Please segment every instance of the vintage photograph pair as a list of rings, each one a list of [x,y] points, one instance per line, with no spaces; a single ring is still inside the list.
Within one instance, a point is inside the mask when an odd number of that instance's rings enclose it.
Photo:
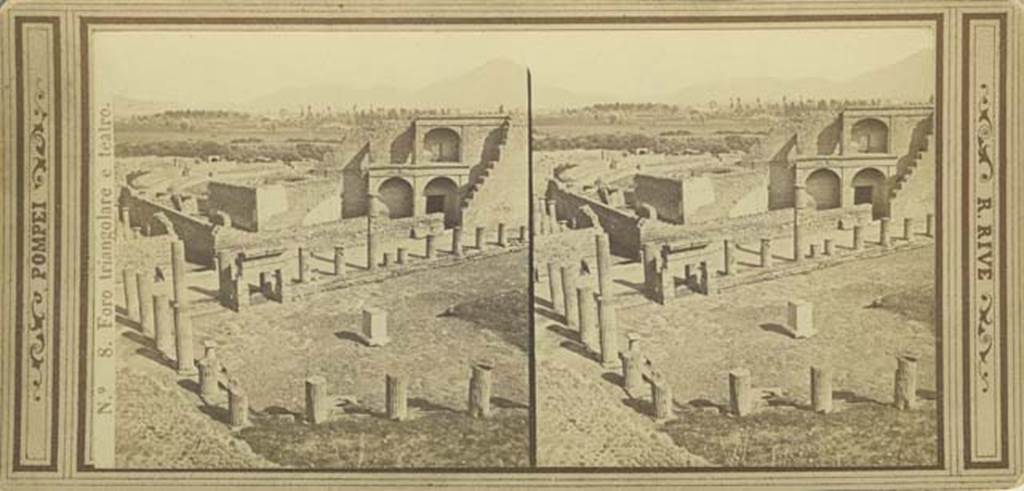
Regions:
[[[0,488],[307,486],[613,487],[959,488],[1008,489],[1020,484],[1024,465],[1021,289],[1022,10],[1011,1],[636,3],[303,3],[8,0],[0,9],[2,169],[2,412]]]

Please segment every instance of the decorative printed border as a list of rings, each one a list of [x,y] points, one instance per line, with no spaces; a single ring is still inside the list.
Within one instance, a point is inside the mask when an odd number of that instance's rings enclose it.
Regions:
[[[1005,14],[964,14],[962,21],[963,42],[962,157],[965,206],[963,210],[963,247],[964,375],[965,469],[1006,468],[1009,462],[1008,415],[1007,327],[1006,184],[1006,85],[1007,39]]]
[[[17,235],[16,266],[15,387],[13,468],[17,471],[56,471],[57,467],[60,409],[60,313],[61,255],[62,143],[61,26],[59,17],[20,17],[15,19],[16,113],[16,167]]]

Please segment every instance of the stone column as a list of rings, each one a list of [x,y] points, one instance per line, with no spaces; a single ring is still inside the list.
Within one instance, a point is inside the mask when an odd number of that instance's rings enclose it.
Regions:
[[[368,220],[367,243],[367,269],[370,271],[375,271],[378,267],[378,261],[380,257],[380,249],[379,238],[376,233],[375,228],[376,219],[371,215]]]
[[[148,300],[152,299],[153,279],[152,269],[146,268],[145,270],[138,272],[136,281],[138,290],[139,314],[140,323],[142,330],[142,334],[151,338],[154,336],[154,311],[152,303]]]
[[[429,233],[424,237],[425,243],[425,259],[432,259],[436,256],[435,245],[435,236],[433,233]]]
[[[651,390],[654,413],[653,415],[656,420],[662,421],[671,418],[672,412],[672,403],[673,399],[671,389],[664,377],[659,373],[655,372],[650,375],[649,380]]]
[[[898,365],[894,378],[894,403],[897,409],[904,410],[915,409],[918,404],[916,392],[917,388],[917,357],[912,354],[902,354],[897,356],[897,361]]]
[[[518,231],[519,229],[519,241],[525,245],[528,239],[528,231],[526,226],[520,225]]]
[[[832,374],[830,369],[825,367],[811,367],[811,391],[812,407],[814,411],[822,413],[827,413],[831,412],[833,408],[832,391]]]
[[[307,258],[307,251],[302,247],[297,247],[298,268],[299,270],[298,275],[299,283],[304,283],[310,280],[309,264]]]
[[[462,256],[463,252],[462,241],[462,230],[460,226],[456,226],[452,228],[452,254],[456,256]]]
[[[400,265],[404,265],[407,261],[407,250],[403,247],[398,247],[396,251],[396,264]]]
[[[817,244],[811,244],[809,245],[809,249],[808,258],[809,258],[813,259],[817,257]]]
[[[610,243],[608,235],[600,232],[596,237],[597,262],[599,289],[599,293],[607,298],[611,298],[612,278],[610,247]]]
[[[556,314],[565,315],[565,305],[563,297],[563,290],[561,272],[559,267],[556,263],[550,262],[547,264],[549,284],[549,300],[551,301],[553,310]]]
[[[336,276],[343,278],[345,275],[346,270],[345,255],[345,248],[342,246],[335,246],[334,251],[334,272]]]
[[[475,231],[475,248],[479,251],[483,251],[485,244],[485,238],[486,228],[483,226],[476,226]]]
[[[833,239],[829,238],[825,238],[823,245],[823,255],[827,256],[831,256],[833,253]]]
[[[934,237],[935,217],[933,213],[928,213],[926,217],[926,222],[925,235],[928,237]]]
[[[802,195],[805,193],[803,185],[796,185],[794,191],[795,197],[793,221],[793,251],[794,261],[799,262],[803,259],[803,244],[801,230],[800,220],[802,212],[803,202]]]
[[[185,291],[186,287],[185,282],[185,256],[184,245],[182,241],[178,240],[171,243],[172,272],[174,296],[173,301],[180,305],[184,305],[185,301]]]
[[[623,387],[631,397],[635,396],[643,381],[642,364],[642,356],[639,351],[627,350],[619,353],[621,364],[623,380]]]
[[[887,217],[881,217],[880,220],[879,243],[881,246],[887,248],[892,246],[892,244],[889,227],[890,223],[890,219]]]
[[[487,363],[478,363],[473,365],[469,391],[469,412],[472,417],[477,418],[488,418],[492,415],[490,403],[492,382],[491,381],[491,373],[493,366]]]
[[[507,241],[506,236],[505,223],[499,222],[497,226],[497,242],[498,246],[503,247],[507,247]]]
[[[160,293],[152,295],[154,314],[155,342],[157,351],[162,354],[165,359],[174,359],[175,353],[175,343],[174,320],[167,294]]]
[[[854,224],[852,228],[852,246],[855,251],[859,251],[863,249],[863,226],[859,224]]]
[[[908,217],[903,220],[904,229],[903,236],[904,240],[910,241],[913,236],[913,219]]]
[[[675,298],[675,277],[665,265],[659,265],[658,270],[655,274],[655,299],[659,304],[664,305],[670,300]]]
[[[384,252],[386,253],[383,253],[382,266],[386,268],[387,267],[391,266],[393,263],[392,254],[388,252]]]
[[[199,360],[196,364],[198,368],[198,375],[200,390],[200,395],[207,404],[211,404],[219,395],[218,373],[219,365],[215,360],[204,358]]]
[[[644,290],[649,298],[656,298],[659,287],[659,283],[657,276],[659,271],[660,257],[660,251],[656,244],[650,243],[646,243],[642,245],[643,258]]]
[[[547,202],[547,209],[548,229],[549,233],[555,233],[559,230],[557,220],[557,210],[556,203],[554,199],[549,199]]]
[[[309,424],[319,424],[327,421],[330,413],[330,408],[328,390],[326,386],[327,380],[321,376],[310,376],[305,381],[305,413],[306,419]]]
[[[386,400],[387,416],[389,420],[402,421],[407,419],[407,382],[404,377],[391,375],[386,375]]]
[[[595,353],[600,352],[600,336],[597,326],[596,320],[597,313],[593,289],[587,285],[581,285],[577,287],[577,300],[580,317],[579,329],[581,342],[590,352]]]
[[[121,234],[123,239],[127,239],[131,237],[130,231],[131,229],[130,210],[128,206],[124,205],[120,207],[120,227]]]
[[[542,198],[538,198],[535,206],[534,215],[534,225],[538,235],[544,235],[548,233],[547,228],[547,222],[545,210],[546,210],[546,200]]]
[[[578,271],[574,265],[563,266],[561,268],[563,295],[565,306],[565,322],[567,327],[571,330],[579,328],[579,308],[577,294],[577,283]]]
[[[701,261],[699,266],[700,272],[700,289],[702,294],[706,295],[710,295],[711,293],[710,283],[711,279],[709,269],[706,261]]]
[[[249,402],[248,397],[238,384],[237,381],[232,381],[229,385],[228,389],[229,395],[229,403],[230,425],[233,430],[240,429],[251,425],[249,418]]]
[[[733,274],[735,267],[735,254],[733,242],[727,239],[723,241],[723,263],[724,265],[723,270],[725,277]]]
[[[768,268],[772,266],[773,259],[771,252],[771,238],[760,238],[760,266],[763,268]]]
[[[730,408],[733,414],[737,416],[746,416],[752,412],[753,398],[752,400],[750,373],[748,369],[735,369],[729,373],[730,397]]]
[[[275,300],[281,303],[286,303],[288,293],[285,291],[286,287],[283,276],[283,271],[279,268],[274,270],[274,294]]]
[[[173,307],[174,313],[176,356],[176,367],[179,375],[196,375],[193,339],[191,320],[183,305],[174,304]]]
[[[125,268],[123,272],[122,278],[124,290],[126,317],[131,321],[136,322],[140,322],[139,316],[140,310],[139,288],[137,282],[137,275],[135,271]]]
[[[617,322],[617,313],[611,299],[607,299],[600,295],[596,295],[596,301],[598,308],[598,319],[600,331],[601,359],[602,365],[606,368],[616,368],[619,362],[618,355]]]

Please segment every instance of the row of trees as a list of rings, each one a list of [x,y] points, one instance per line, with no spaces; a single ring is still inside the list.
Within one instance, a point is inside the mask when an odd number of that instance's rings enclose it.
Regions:
[[[205,160],[215,155],[227,160],[242,162],[276,161],[321,160],[334,150],[334,146],[327,144],[303,143],[283,144],[219,143],[214,141],[192,140],[175,140],[132,143],[123,142],[116,145],[115,154],[120,157],[129,157],[152,156],[192,158]]]
[[[590,134],[565,137],[546,135],[536,135],[532,147],[537,150],[571,150],[575,149],[628,151],[634,152],[640,149],[647,149],[652,152],[661,154],[708,153],[716,155],[736,151],[749,152],[753,146],[761,141],[761,137],[746,135],[697,136],[672,137],[647,135],[638,133],[626,134]]]

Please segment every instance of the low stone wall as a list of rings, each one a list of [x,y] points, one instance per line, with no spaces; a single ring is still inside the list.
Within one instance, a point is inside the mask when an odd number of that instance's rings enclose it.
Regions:
[[[641,218],[632,214],[611,207],[594,199],[577,192],[568,189],[554,180],[549,180],[546,196],[549,200],[553,199],[556,204],[556,214],[559,220],[575,220],[581,207],[589,207],[596,215],[602,229],[609,235],[611,254],[638,260],[641,243]]]
[[[132,191],[128,188],[124,188],[122,199],[122,206],[127,206],[129,210],[131,226],[139,226],[145,236],[161,235],[169,232],[164,224],[157,216],[161,214],[167,218],[173,228],[173,233],[184,242],[186,260],[193,263],[208,265],[212,265],[217,238],[217,226],[200,218],[184,214],[145,195]]]

